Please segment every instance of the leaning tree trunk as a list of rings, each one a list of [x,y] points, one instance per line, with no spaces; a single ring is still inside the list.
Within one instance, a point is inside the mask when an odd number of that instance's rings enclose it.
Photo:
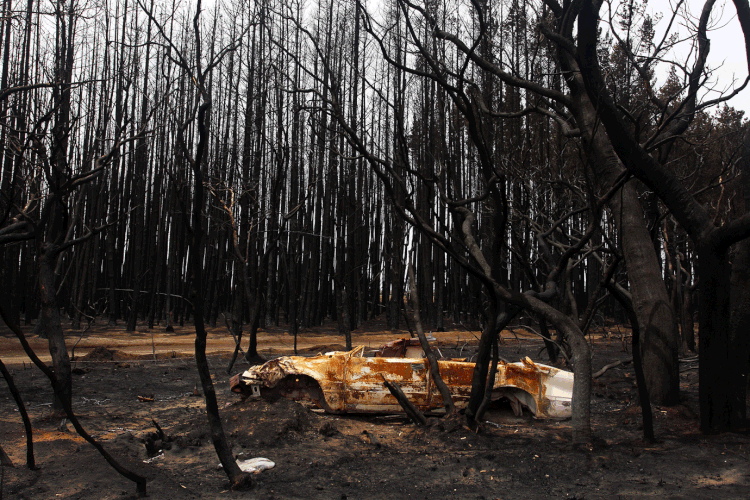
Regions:
[[[640,343],[647,388],[654,404],[676,404],[679,399],[679,382],[678,359],[679,336],[675,317],[650,236],[644,221],[642,207],[632,180],[610,199],[609,204],[615,225],[621,237],[622,251],[625,259],[634,309],[637,317],[641,336]],[[625,170],[611,146],[599,129],[590,139],[592,146],[592,163],[600,186],[606,189],[614,185]],[[582,102],[582,123],[590,123],[590,130],[595,130],[595,112],[590,103]]]
[[[414,269],[412,264],[408,264],[408,269],[411,291],[411,297],[413,305],[413,316],[415,324],[415,328],[422,348],[428,361],[430,374],[442,398],[444,406],[446,412],[446,416],[451,417],[456,411],[453,399],[451,395],[450,390],[442,378],[440,373],[438,361],[425,335],[421,319],[420,310],[420,302],[418,296],[418,290],[416,286]]]
[[[610,205],[617,220],[618,229],[622,237],[622,245],[625,258],[634,308],[640,333],[640,348],[646,385],[649,395],[655,404],[676,404],[679,400],[679,381],[678,362],[679,340],[676,320],[655,253],[642,216],[642,209],[632,181],[623,186],[622,196],[615,195]]]
[[[7,369],[4,363],[0,359],[0,372],[5,380],[14,399],[23,422],[26,435],[26,444],[27,448],[26,459],[26,464],[29,469],[34,470],[38,469],[35,463],[33,443],[33,429],[25,405],[11,373]]]
[[[675,318],[652,241],[644,221],[643,210],[632,181],[627,183],[609,201],[613,222],[622,238],[621,245],[627,268],[633,303],[641,334],[641,348],[647,387],[654,404],[676,404],[679,399],[679,373],[678,356],[679,336]],[[625,168],[604,131],[595,107],[588,97],[577,61],[568,53],[560,48],[560,58],[563,68],[568,71],[567,81],[571,89],[572,109],[590,155],[590,162],[600,189],[606,190],[613,186],[625,172]]]
[[[606,286],[610,292],[621,305],[625,311],[629,319],[633,333],[632,349],[634,369],[635,372],[642,415],[644,439],[651,443],[655,443],[655,437],[653,425],[653,414],[649,395],[646,384],[639,342],[640,337],[638,320],[632,305],[632,299],[628,297],[614,284],[610,282]]]

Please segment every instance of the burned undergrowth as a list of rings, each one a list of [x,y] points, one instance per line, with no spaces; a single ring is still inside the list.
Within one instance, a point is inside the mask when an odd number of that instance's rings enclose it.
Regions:
[[[231,392],[221,370],[229,356],[211,358],[222,419],[234,455],[241,459],[264,457],[276,463],[274,468],[255,474],[253,491],[230,493],[226,476],[220,469],[211,443],[202,396],[195,396],[197,378],[190,358],[111,360],[78,363],[75,378],[74,408],[83,422],[111,453],[148,479],[149,494],[154,498],[360,498],[596,498],[608,496],[635,498],[658,491],[663,496],[699,498],[742,498],[750,484],[747,472],[750,443],[748,436],[732,434],[706,437],[698,433],[696,372],[688,362],[682,374],[683,401],[675,407],[654,407],[657,444],[644,444],[631,364],[616,365],[594,381],[592,404],[595,441],[590,448],[574,451],[570,444],[570,421],[536,420],[527,412],[518,418],[506,402],[492,403],[477,433],[459,425],[445,430],[442,422],[426,428],[418,428],[403,416],[332,415],[282,398],[275,401],[243,400]],[[116,478],[88,444],[60,427],[61,419],[50,416],[48,383],[35,370],[16,367],[13,373],[27,403],[35,433],[38,472],[21,467],[25,451],[22,424],[10,395],[0,395],[0,442],[18,466],[4,472],[3,498],[69,499],[132,498],[132,489],[125,479]],[[537,358],[542,342],[525,340],[500,345],[501,357],[511,360],[527,355]],[[595,370],[625,356],[618,343],[596,345]],[[440,345],[442,353],[452,355],[455,345]],[[470,357],[470,346],[458,347],[462,355]],[[153,401],[139,401],[139,397],[153,395]],[[155,422],[165,435],[159,438]]]

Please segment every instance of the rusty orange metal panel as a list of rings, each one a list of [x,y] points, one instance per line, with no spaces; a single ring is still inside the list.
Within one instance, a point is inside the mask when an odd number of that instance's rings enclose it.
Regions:
[[[397,383],[411,402],[420,409],[425,410],[429,409],[428,403],[427,380],[427,369],[425,360],[406,358],[361,358],[350,358],[348,363],[345,382],[346,392],[346,408],[350,411],[400,411],[400,405],[384,385],[384,379]]]

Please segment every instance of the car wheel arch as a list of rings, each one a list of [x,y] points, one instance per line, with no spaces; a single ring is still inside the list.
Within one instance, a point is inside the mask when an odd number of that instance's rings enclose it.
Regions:
[[[286,376],[270,390],[273,394],[295,400],[299,400],[306,399],[315,403],[329,413],[339,413],[331,408],[326,400],[325,393],[320,382],[312,376],[304,374],[290,374]]]
[[[526,407],[536,416],[539,410],[537,398],[536,398],[528,391],[522,388],[514,386],[504,386],[500,387],[496,387],[492,392],[492,401],[498,401],[504,398],[510,401],[511,405],[516,416],[521,416],[522,412],[522,407]]]

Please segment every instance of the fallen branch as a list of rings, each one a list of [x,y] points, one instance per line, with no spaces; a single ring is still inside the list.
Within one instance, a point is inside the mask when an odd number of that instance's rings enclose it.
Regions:
[[[410,402],[401,389],[396,383],[387,381],[384,376],[380,374],[385,386],[397,400],[407,414],[417,425],[426,426],[428,425],[428,421],[424,414],[420,411]]]
[[[611,363],[606,365],[601,369],[592,375],[592,378],[598,378],[609,370],[618,366],[630,363],[633,361],[633,358],[628,358]]]

